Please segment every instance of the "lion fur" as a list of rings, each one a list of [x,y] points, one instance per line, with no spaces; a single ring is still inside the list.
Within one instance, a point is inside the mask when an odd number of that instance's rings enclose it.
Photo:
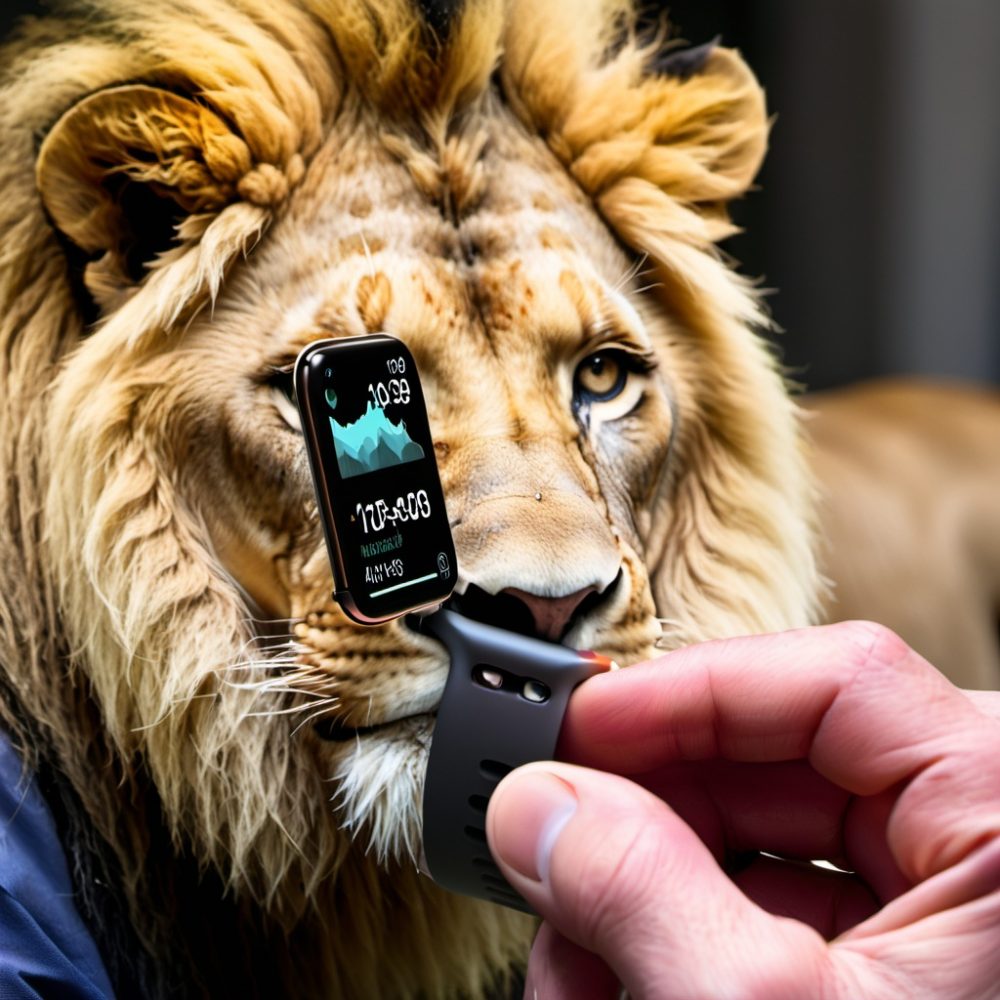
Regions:
[[[0,599],[0,718],[27,761],[43,777],[81,882],[111,882],[103,905],[91,883],[80,899],[119,982],[151,994],[176,988],[213,994],[240,978],[261,995],[277,982],[291,995],[389,996],[481,994],[523,959],[531,925],[522,916],[440,892],[414,871],[410,841],[366,854],[332,824],[326,779],[272,716],[256,714],[257,691],[225,683],[227,668],[259,659],[246,596],[222,565],[169,444],[186,372],[170,350],[188,325],[209,315],[229,279],[296,197],[307,200],[312,165],[337,122],[355,115],[379,121],[385,148],[406,167],[422,195],[456,217],[473,210],[486,182],[479,160],[493,117],[503,113],[543,145],[620,243],[644,261],[657,284],[650,294],[688,334],[675,345],[691,413],[673,446],[673,467],[651,482],[645,554],[656,611],[670,624],[664,648],[704,638],[807,624],[814,612],[817,584],[812,551],[811,495],[794,409],[773,359],[754,329],[767,324],[751,284],[728,267],[714,244],[733,231],[723,205],[747,188],[763,154],[767,128],[760,88],[735,54],[718,48],[703,73],[682,81],[648,72],[662,39],[638,39],[628,3],[604,0],[573,4],[469,0],[440,38],[404,0],[172,0],[154,4],[106,0],[65,4],[61,16],[27,23],[4,52],[0,120],[0,383],[0,550],[6,555]],[[136,80],[159,88],[137,118],[118,117],[103,130],[127,180],[171,187],[187,213],[172,244],[135,283],[114,251],[85,265],[65,243],[93,252],[118,223],[117,206],[73,186],[94,164],[74,161],[71,143],[43,145],[67,108]],[[80,269],[102,312],[94,324],[81,308]],[[374,281],[364,300],[375,320],[383,310]],[[161,94],[195,95],[185,105]],[[48,178],[35,180],[41,154]]]

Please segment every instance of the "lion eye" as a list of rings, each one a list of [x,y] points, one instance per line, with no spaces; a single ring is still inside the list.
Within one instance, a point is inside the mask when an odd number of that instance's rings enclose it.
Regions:
[[[299,412],[295,401],[292,371],[288,369],[275,369],[267,380],[266,384],[273,403],[279,414],[282,418],[293,430],[301,432],[301,422]]]
[[[602,351],[589,356],[578,365],[574,377],[574,385],[575,395],[591,402],[603,402],[614,398],[621,394],[628,380],[628,370],[622,359],[616,356],[618,352],[610,351]]]
[[[573,377],[573,409],[579,419],[591,430],[634,414],[643,403],[649,383],[648,375],[658,367],[652,352],[621,349],[613,346],[606,346],[583,358],[576,368]]]

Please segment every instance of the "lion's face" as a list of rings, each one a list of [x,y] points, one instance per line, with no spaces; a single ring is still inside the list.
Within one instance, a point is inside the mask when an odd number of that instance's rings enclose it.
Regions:
[[[331,599],[332,584],[288,374],[297,353],[313,339],[386,330],[406,341],[421,371],[459,564],[458,604],[471,614],[607,653],[626,664],[650,654],[661,635],[643,559],[653,496],[665,472],[678,404],[689,394],[671,350],[669,318],[645,305],[635,291],[635,269],[587,201],[539,140],[522,134],[510,116],[496,115],[482,144],[456,155],[452,169],[478,175],[478,185],[452,219],[420,191],[409,169],[366,127],[320,148],[286,210],[246,260],[233,267],[212,309],[201,312],[165,351],[123,374],[158,387],[140,406],[135,433],[148,440],[160,466],[177,470],[178,499],[203,522],[217,562],[245,596],[261,637],[288,632],[278,670],[263,678],[232,663],[217,697],[227,697],[227,684],[258,684],[258,711],[286,736],[310,744],[337,805],[330,818],[377,830],[376,851],[418,844],[418,794],[436,707],[448,668],[441,647],[398,623],[374,629],[353,624]]]
[[[398,622],[373,629],[352,624],[336,605],[288,374],[297,353],[314,339],[387,331],[406,342],[419,367],[460,566],[455,606],[473,616],[607,654],[625,665],[686,641],[806,622],[815,590],[805,480],[792,407],[771,361],[749,328],[762,319],[748,287],[721,262],[712,243],[729,231],[723,203],[751,182],[767,128],[758,86],[735,55],[719,49],[675,75],[657,70],[655,53],[623,38],[617,5],[485,4],[460,19],[433,61],[409,3],[300,5],[272,14],[245,0],[218,0],[231,32],[195,10],[157,22],[120,0],[114,15],[145,41],[113,58],[117,42],[84,40],[66,97],[49,99],[30,126],[44,135],[26,194],[36,249],[59,303],[27,320],[49,384],[43,400],[18,426],[39,450],[36,507],[44,513],[45,593],[57,595],[58,616],[38,626],[57,631],[123,761],[141,760],[174,836],[289,927],[312,908],[337,907],[343,885],[376,884],[383,863],[408,907],[447,910],[456,940],[499,941],[485,907],[466,910],[411,873],[419,848],[419,788],[448,665],[442,647]],[[30,50],[19,100],[30,106],[31,80],[60,70],[61,49]],[[376,911],[365,917],[368,940],[387,933]]]

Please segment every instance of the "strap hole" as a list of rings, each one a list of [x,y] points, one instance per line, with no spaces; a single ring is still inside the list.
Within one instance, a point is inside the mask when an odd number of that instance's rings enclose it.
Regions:
[[[550,698],[551,694],[550,689],[544,684],[540,682],[532,680],[526,680],[521,691],[523,697],[530,702],[539,703],[544,703]]]
[[[513,768],[509,765],[498,761],[486,759],[479,762],[480,770],[483,776],[497,782],[510,773]]]
[[[512,892],[514,891],[503,877],[499,875],[483,874],[481,878],[482,883],[491,889],[496,889],[505,892]]]
[[[512,890],[505,892],[494,888],[485,890],[492,901],[501,904],[511,906],[524,912],[531,912],[523,898]]]
[[[505,681],[505,676],[503,672],[486,665],[480,664],[475,667],[473,671],[473,678],[478,685],[491,689],[498,690],[504,687]]]

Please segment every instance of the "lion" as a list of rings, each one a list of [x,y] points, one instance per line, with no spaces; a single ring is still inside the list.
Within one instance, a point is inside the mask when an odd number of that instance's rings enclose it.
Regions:
[[[448,662],[442,647],[399,622],[371,630],[351,623],[337,607],[288,377],[297,352],[314,339],[387,331],[406,342],[420,369],[460,568],[454,606],[487,621],[510,623],[629,664],[693,641],[808,624],[817,606],[811,487],[794,403],[761,332],[768,324],[755,290],[716,247],[733,230],[725,206],[750,186],[765,150],[768,122],[761,88],[736,52],[717,46],[679,52],[663,32],[643,32],[628,0],[469,0],[446,18],[400,0],[76,0],[54,16],[26,23],[2,55],[0,325],[3,431],[0,639],[2,726],[47,794],[74,877],[78,904],[122,996],[483,997],[523,966],[534,925],[526,915],[444,892],[419,872],[421,785]]]
[[[958,686],[974,689],[1000,689],[1000,394],[985,386],[908,378],[883,379],[804,397],[811,447],[811,464],[820,486],[820,567],[833,584],[824,595],[820,615],[828,621],[864,616],[890,627]]]

